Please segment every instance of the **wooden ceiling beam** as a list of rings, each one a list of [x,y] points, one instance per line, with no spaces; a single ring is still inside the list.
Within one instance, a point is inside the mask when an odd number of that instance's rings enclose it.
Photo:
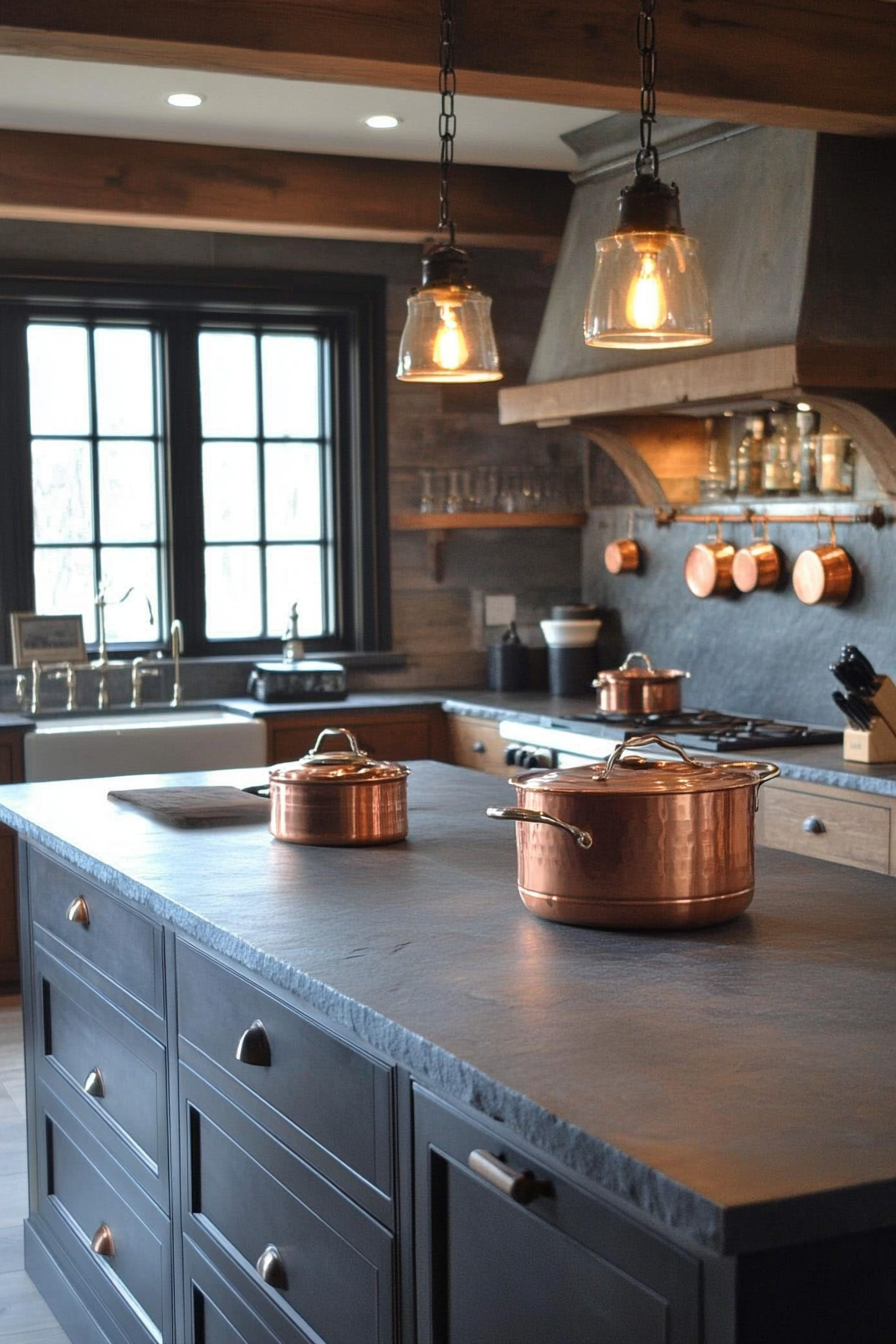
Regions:
[[[407,0],[199,0],[156,0],[146,5],[109,0],[3,0],[0,50],[14,53],[420,89],[435,87],[438,7],[407,4]],[[660,113],[860,134],[896,134],[896,111],[892,91],[896,54],[896,6],[876,0],[665,0],[657,17]],[[457,0],[457,64],[463,93],[630,111],[638,106],[639,64],[635,47],[635,0],[569,0],[547,6],[540,0]]]
[[[97,137],[2,130],[0,134],[0,217],[220,230],[377,241],[422,242],[434,234],[438,219],[438,165],[429,163]],[[557,253],[573,190],[566,173],[457,165],[452,170],[452,208],[461,228],[460,245],[503,246]]]

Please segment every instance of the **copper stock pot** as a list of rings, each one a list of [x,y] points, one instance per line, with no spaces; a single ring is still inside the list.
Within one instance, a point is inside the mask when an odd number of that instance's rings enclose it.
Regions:
[[[593,683],[598,692],[598,707],[601,712],[616,712],[626,714],[641,714],[677,712],[681,707],[681,682],[690,676],[689,672],[670,669],[655,669],[646,653],[633,650],[619,669],[600,671]],[[641,659],[643,666],[632,666],[635,659]]]
[[[277,839],[301,844],[330,846],[387,844],[404,839],[408,833],[406,767],[399,764],[375,761],[360,749],[354,735],[345,728],[322,729],[311,752],[296,762],[273,766],[269,772],[271,809],[270,829]],[[344,737],[349,749],[325,752],[320,745],[326,737]]]
[[[526,908],[547,920],[609,928],[685,929],[720,923],[735,917],[748,907],[754,891],[754,820],[760,784],[780,773],[774,764],[750,761],[701,763],[676,744],[652,734],[619,744],[606,761],[567,769],[526,773],[513,780],[519,806],[487,809],[491,818],[516,821],[519,891]],[[654,744],[679,756],[679,760],[646,757],[629,752]]]

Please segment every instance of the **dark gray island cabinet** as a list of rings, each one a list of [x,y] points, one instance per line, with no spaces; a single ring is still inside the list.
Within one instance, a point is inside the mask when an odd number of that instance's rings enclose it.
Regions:
[[[26,1266],[76,1344],[614,1344],[883,1344],[896,1338],[896,1146],[893,1071],[896,884],[890,879],[780,855],[760,855],[757,902],[733,925],[692,935],[619,935],[546,924],[526,912],[515,893],[513,837],[482,816],[502,786],[451,766],[424,762],[410,776],[410,840],[378,850],[316,850],[274,842],[263,825],[180,832],[106,799],[110,781],[8,787],[0,796],[0,817],[20,830],[30,1181]],[[194,778],[194,782],[251,782],[245,771]]]

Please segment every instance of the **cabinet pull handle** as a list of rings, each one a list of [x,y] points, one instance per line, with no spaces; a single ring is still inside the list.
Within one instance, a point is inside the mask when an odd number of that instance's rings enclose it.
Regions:
[[[105,1098],[105,1089],[103,1077],[99,1069],[94,1068],[88,1074],[83,1085],[83,1091],[87,1094],[96,1098]]]
[[[260,1019],[256,1019],[242,1034],[238,1043],[236,1051],[236,1060],[250,1066],[271,1067],[271,1048],[269,1038],[263,1023]]]
[[[486,750],[485,742],[477,740],[472,743],[471,749],[473,753],[480,754],[484,754]]]
[[[516,1170],[488,1151],[478,1149],[470,1152],[467,1163],[470,1169],[487,1181],[502,1193],[521,1204],[529,1204],[539,1197],[553,1195],[554,1191],[552,1182],[539,1179],[530,1172]]]
[[[98,1255],[109,1258],[114,1257],[115,1251],[111,1229],[103,1222],[94,1234],[90,1243],[91,1249]]]
[[[263,1281],[270,1286],[285,1292],[288,1288],[288,1281],[284,1264],[279,1251],[273,1244],[268,1244],[256,1263],[256,1268]]]
[[[814,834],[824,834],[826,830],[825,824],[819,816],[811,815],[804,819],[802,826],[802,830],[807,833]]]
[[[66,911],[66,919],[70,922],[77,923],[87,927],[90,922],[90,912],[86,901],[82,895],[71,902]]]

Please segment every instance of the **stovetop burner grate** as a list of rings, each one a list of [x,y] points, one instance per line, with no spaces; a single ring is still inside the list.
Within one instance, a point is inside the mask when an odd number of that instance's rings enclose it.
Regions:
[[[576,719],[623,729],[626,737],[654,732],[685,740],[684,744],[709,750],[733,752],[756,748],[818,745],[840,743],[843,734],[835,729],[822,728],[754,716],[735,715],[712,710],[682,710],[667,713],[633,714],[597,711],[593,713],[575,715]]]

